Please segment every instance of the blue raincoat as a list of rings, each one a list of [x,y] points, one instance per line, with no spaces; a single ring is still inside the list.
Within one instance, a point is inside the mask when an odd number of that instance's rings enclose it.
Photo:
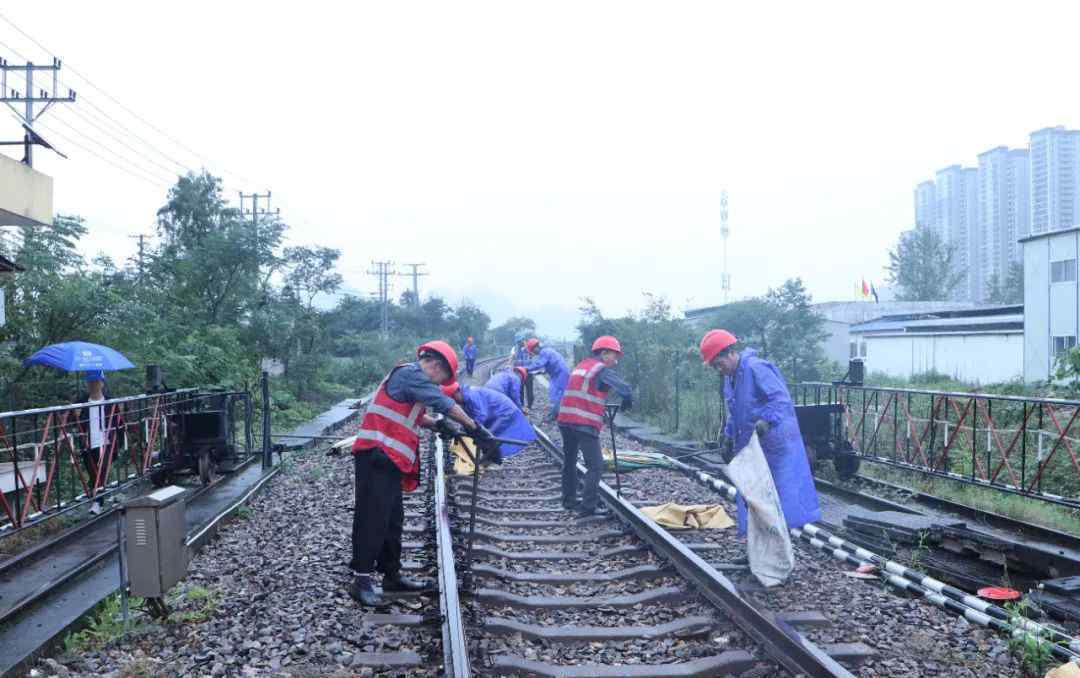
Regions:
[[[569,377],[569,369],[564,359],[554,348],[542,347],[536,358],[525,365],[528,372],[532,373],[545,372],[550,382],[548,393],[552,412],[556,412],[562,399]]]
[[[513,360],[513,366],[525,366],[529,361],[529,355],[523,343],[519,343],[514,349],[512,354]]]
[[[506,370],[495,373],[483,387],[502,393],[507,396],[519,409],[522,408],[521,396],[522,384],[521,378],[514,370]]]
[[[531,441],[535,440],[535,434],[531,424],[518,407],[503,394],[488,388],[461,384],[461,390],[465,411],[476,421],[490,430],[495,437]],[[504,458],[511,456],[523,449],[520,445],[500,444],[500,449]]]
[[[462,352],[464,356],[468,360],[475,360],[478,352],[478,348],[475,343],[471,344],[471,345],[467,343],[462,346]]]
[[[765,420],[771,427],[760,443],[770,468],[788,527],[799,528],[808,523],[821,520],[821,514],[812,475],[791,398],[779,370],[771,362],[757,357],[755,350],[747,349],[741,353],[734,383],[730,377],[724,379],[724,393],[728,414],[724,433],[734,439],[735,450],[742,449],[749,441],[758,420]],[[737,524],[740,535],[746,533],[746,507],[740,495],[737,500]]]

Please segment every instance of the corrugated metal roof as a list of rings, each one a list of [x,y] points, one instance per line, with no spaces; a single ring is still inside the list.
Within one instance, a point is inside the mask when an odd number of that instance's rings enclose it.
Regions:
[[[849,331],[854,334],[886,332],[930,333],[937,331],[948,332],[976,331],[981,332],[997,331],[1002,332],[1014,332],[1023,330],[1023,313],[980,316],[968,316],[945,318],[936,317],[915,319],[886,317],[852,326]]]

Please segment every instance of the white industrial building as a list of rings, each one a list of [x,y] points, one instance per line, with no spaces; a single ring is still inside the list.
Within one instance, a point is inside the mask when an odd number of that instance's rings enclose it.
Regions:
[[[906,379],[933,371],[967,383],[982,384],[1010,381],[1024,377],[1024,306],[1015,305],[920,313],[889,315],[867,322],[852,325],[849,329],[853,342],[858,344],[868,372],[878,372],[894,377]]]
[[[1042,381],[1050,378],[1055,373],[1057,356],[1075,346],[1080,330],[1078,322],[1077,262],[1080,251],[1080,226],[1066,229],[1036,234],[1022,239],[1024,268],[1025,322],[1024,381]]]

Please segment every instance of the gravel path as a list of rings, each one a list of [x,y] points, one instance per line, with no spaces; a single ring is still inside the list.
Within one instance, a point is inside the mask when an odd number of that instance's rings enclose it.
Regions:
[[[1006,639],[995,632],[972,624],[919,599],[910,599],[891,593],[878,581],[847,578],[842,572],[850,569],[816,548],[795,541],[796,569],[790,581],[783,587],[749,595],[768,609],[788,611],[819,610],[833,622],[829,627],[802,629],[807,638],[819,644],[861,642],[873,648],[877,654],[852,671],[862,677],[912,678],[938,675],[953,678],[1015,678],[1024,672],[1009,651]],[[734,505],[721,498],[719,494],[673,470],[647,469],[621,474],[622,487],[628,499],[642,501],[722,504],[734,517]],[[673,532],[684,542],[711,541],[727,545],[723,550],[700,552],[709,562],[730,562],[732,558],[745,555],[745,543],[733,530]],[[533,421],[538,423],[547,412],[546,395],[538,385]],[[620,450],[649,449],[617,433],[616,440]],[[753,583],[750,573],[733,572],[728,575],[737,585]],[[558,445],[561,440],[556,426],[545,423],[540,425]],[[605,481],[614,486],[614,474],[605,474]],[[603,439],[606,448],[611,442],[606,428]]]
[[[321,450],[295,456],[251,503],[249,510],[223,527],[215,541],[192,560],[187,578],[178,587],[170,603],[173,613],[166,623],[151,623],[140,613],[136,630],[104,647],[65,656],[39,667],[40,675],[132,678],[155,676],[281,676],[287,678],[373,676],[413,678],[438,676],[441,663],[441,639],[438,625],[410,627],[375,626],[365,621],[366,614],[345,592],[351,576],[347,566],[351,545],[352,467],[350,456],[327,457]],[[374,669],[352,665],[358,652],[397,652],[411,650],[428,659],[424,670]],[[421,614],[439,610],[435,596],[396,600],[384,613]],[[405,550],[403,561],[418,560],[425,554]],[[418,540],[424,535],[404,534],[405,542]],[[427,503],[423,488],[412,496]],[[409,573],[432,577],[431,570]],[[420,514],[406,522],[420,525]]]

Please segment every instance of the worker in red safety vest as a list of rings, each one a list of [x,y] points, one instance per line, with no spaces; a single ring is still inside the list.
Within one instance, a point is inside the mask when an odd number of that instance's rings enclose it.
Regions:
[[[622,397],[622,410],[629,410],[632,404],[632,388],[612,371],[622,354],[621,345],[614,336],[600,336],[592,344],[592,356],[585,358],[571,372],[560,403],[557,420],[563,441],[564,455],[562,474],[562,502],[565,509],[577,511],[582,516],[592,515],[597,511],[598,491],[603,463],[599,438],[604,422],[605,400],[612,389]],[[580,449],[587,469],[580,505],[576,498],[578,478],[577,460]]]
[[[459,422],[479,444],[490,440],[492,435],[440,390],[440,385],[454,382],[458,368],[458,356],[446,341],[436,340],[421,345],[417,351],[417,362],[398,364],[382,382],[366,411],[352,449],[354,458],[355,498],[352,534],[352,559],[349,567],[358,574],[347,592],[361,605],[373,607],[382,605],[382,597],[375,587],[372,575],[376,570],[383,574],[382,588],[384,592],[425,591],[430,585],[400,575],[403,517],[402,491],[415,491],[418,485],[420,469],[419,448],[421,427],[452,435],[461,432],[449,419]],[[436,419],[427,413],[429,409],[445,417]]]

